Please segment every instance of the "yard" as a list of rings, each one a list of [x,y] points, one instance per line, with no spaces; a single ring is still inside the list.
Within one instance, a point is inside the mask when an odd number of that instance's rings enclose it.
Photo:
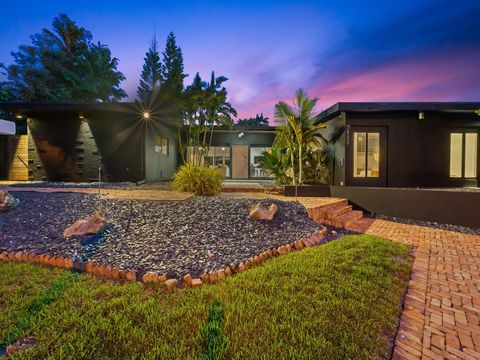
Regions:
[[[407,247],[375,237],[358,235],[344,237],[336,241],[269,260],[265,263],[213,285],[167,293],[156,287],[146,287],[139,283],[119,283],[103,280],[87,275],[23,263],[0,262],[0,330],[1,348],[13,343],[20,346],[10,357],[15,359],[38,358],[182,358],[208,358],[210,348],[210,358],[296,358],[300,359],[389,358],[401,305],[401,301],[409,278],[410,264]],[[218,302],[221,307],[213,306],[221,316],[211,316],[209,327],[207,318],[213,302]]]

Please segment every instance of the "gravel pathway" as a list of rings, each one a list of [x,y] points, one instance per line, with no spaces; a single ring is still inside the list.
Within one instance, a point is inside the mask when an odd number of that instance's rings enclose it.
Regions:
[[[308,217],[305,209],[301,204],[276,200],[261,200],[264,204],[276,203],[280,211],[272,222],[251,221],[247,217],[250,207],[258,201],[253,199],[232,199],[217,197],[192,197],[183,201],[165,201],[97,200],[95,195],[78,193],[56,193],[12,192],[21,202],[20,207],[0,215],[0,250],[48,252],[53,255],[74,256],[83,260],[95,260],[125,269],[134,269],[139,272],[154,271],[166,274],[170,277],[180,277],[189,271],[195,277],[202,273],[237,263],[270,248],[311,235],[322,228]],[[62,234],[65,228],[80,218],[88,217],[97,208],[104,213],[111,225],[102,237],[94,239],[64,238]]]

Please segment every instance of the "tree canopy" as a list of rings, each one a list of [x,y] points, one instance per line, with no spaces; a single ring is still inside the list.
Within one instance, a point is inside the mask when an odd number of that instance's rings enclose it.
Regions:
[[[260,115],[258,113],[255,117],[249,118],[239,119],[235,125],[235,128],[243,129],[250,128],[266,128],[270,127],[269,122],[269,118],[264,116],[262,112]]]
[[[184,79],[187,75],[184,72],[183,56],[181,48],[176,43],[176,39],[174,33],[170,32],[167,38],[165,50],[162,54],[163,56],[163,61],[162,76],[164,80],[164,87],[165,91],[171,93],[176,96],[180,96],[184,87],[183,83]]]
[[[158,45],[155,34],[149,48],[145,55],[143,68],[140,80],[140,84],[137,90],[137,95],[140,101],[144,103],[148,103],[151,101],[152,95],[158,92],[163,81],[163,65],[160,59],[160,55],[158,51]]]
[[[113,58],[108,47],[100,42],[94,43],[91,32],[82,27],[78,27],[66,14],[60,14],[52,21],[52,29],[44,29],[40,32],[31,36],[32,45],[21,45],[18,52],[11,52],[15,63],[8,66],[2,66],[6,72],[6,81],[0,84],[0,90],[10,98],[20,101],[115,101],[126,97],[125,91],[120,88],[120,84],[125,78],[123,74],[117,70],[118,58]]]

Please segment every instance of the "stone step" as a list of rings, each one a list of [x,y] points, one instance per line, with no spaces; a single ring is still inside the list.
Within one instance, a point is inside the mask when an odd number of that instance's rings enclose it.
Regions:
[[[352,211],[352,206],[350,205],[338,205],[340,206],[331,207],[326,209],[325,214],[325,219],[330,220],[332,220],[341,215],[348,212]]]
[[[337,217],[332,221],[332,225],[339,228],[344,228],[356,222],[360,219],[363,218],[363,212],[359,210],[352,210]]]
[[[310,218],[319,224],[323,224],[325,219],[325,212],[329,209],[335,207],[348,205],[348,200],[346,199],[340,199],[340,200],[332,202],[327,204],[319,205],[307,205],[306,207],[308,215]]]

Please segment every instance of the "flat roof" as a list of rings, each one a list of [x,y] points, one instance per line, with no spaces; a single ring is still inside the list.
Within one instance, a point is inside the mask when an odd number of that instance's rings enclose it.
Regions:
[[[321,112],[318,116],[318,121],[325,121],[337,116],[342,112],[375,112],[398,111],[421,111],[444,112],[473,112],[476,110],[480,109],[480,102],[339,102],[334,105]]]

